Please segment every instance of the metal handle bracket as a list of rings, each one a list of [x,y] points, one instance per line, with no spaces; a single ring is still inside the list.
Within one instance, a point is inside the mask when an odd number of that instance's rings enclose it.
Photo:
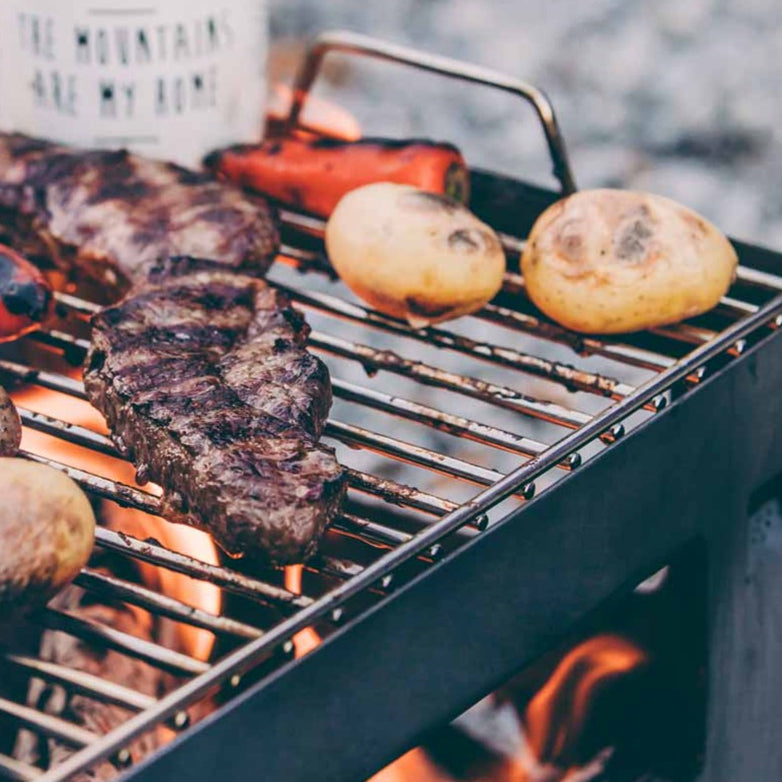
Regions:
[[[533,107],[541,123],[552,161],[552,172],[560,184],[563,196],[575,192],[576,186],[564,142],[552,104],[541,90],[525,82],[484,67],[386,42],[364,35],[343,31],[333,31],[320,34],[310,44],[294,84],[294,95],[290,113],[284,127],[285,132],[290,132],[299,125],[301,114],[311,89],[319,74],[325,55],[332,51],[353,55],[369,57],[405,65],[468,82],[496,88],[520,97]]]

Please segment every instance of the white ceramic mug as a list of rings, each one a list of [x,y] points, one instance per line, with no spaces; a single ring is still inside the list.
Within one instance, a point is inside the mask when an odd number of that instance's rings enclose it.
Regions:
[[[195,167],[209,150],[228,143],[260,140],[265,106],[265,70],[268,40],[267,0],[0,0],[0,127],[86,147],[126,147],[140,153]]]

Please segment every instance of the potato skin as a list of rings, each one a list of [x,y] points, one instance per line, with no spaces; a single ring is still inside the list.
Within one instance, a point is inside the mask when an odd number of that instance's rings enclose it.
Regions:
[[[62,472],[51,467],[17,458],[0,458],[0,575],[0,618],[5,619],[42,605],[76,576],[88,559],[93,547],[95,520],[90,503],[76,484]]]
[[[383,313],[407,320],[416,328],[475,312],[499,292],[506,267],[504,251],[496,234],[461,204],[447,197],[403,185],[383,182],[357,188],[343,197],[329,219],[326,230],[326,247],[334,269],[353,292]]]
[[[545,314],[573,331],[602,334],[630,332],[676,322],[705,312],[714,307],[733,281],[738,260],[736,252],[725,236],[713,225],[693,211],[665,197],[634,191],[600,189],[576,193],[552,205],[536,220],[521,258],[521,269],[529,297]]]
[[[22,431],[21,424],[18,414],[11,400],[8,396],[4,389],[0,385],[0,457],[5,456],[14,456],[18,450],[21,440]]]

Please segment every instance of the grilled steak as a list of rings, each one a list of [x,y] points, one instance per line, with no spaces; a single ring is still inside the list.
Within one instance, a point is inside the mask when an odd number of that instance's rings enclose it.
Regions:
[[[146,279],[148,269],[160,258],[185,255],[215,259],[226,267],[261,276],[272,261],[278,242],[278,231],[266,201],[246,195],[238,188],[168,163],[150,160],[122,151],[82,151],[15,134],[0,134],[0,222],[11,245],[31,256],[44,256],[66,269],[77,269],[115,293]]]
[[[94,318],[92,346],[85,370],[85,384],[90,399],[107,418],[115,442],[138,466],[141,480],[149,478],[164,487],[169,516],[208,530],[228,553],[269,557],[278,562],[301,561],[313,552],[316,541],[342,501],[345,489],[342,471],[331,450],[316,443],[332,400],[327,368],[304,348],[308,327],[285,298],[260,280],[215,268],[213,263],[178,258],[152,273],[149,283]]]
[[[344,474],[331,449],[316,443],[332,400],[327,368],[304,348],[308,327],[285,298],[258,279],[271,263],[279,240],[275,221],[264,201],[247,196],[234,187],[177,167],[121,152],[75,150],[17,135],[0,134],[0,234],[31,256],[40,255],[99,282],[112,299],[130,289],[125,299],[94,317],[92,344],[84,376],[89,399],[106,417],[116,445],[137,465],[140,482],[150,478],[162,486],[168,517],[208,530],[226,551],[286,562],[301,561],[313,552],[318,538],[339,507],[345,492]]]

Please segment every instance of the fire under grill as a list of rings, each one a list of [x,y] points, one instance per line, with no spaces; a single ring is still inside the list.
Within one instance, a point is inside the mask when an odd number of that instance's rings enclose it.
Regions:
[[[285,289],[314,325],[309,345],[329,363],[337,405],[324,433],[349,471],[350,501],[305,569],[301,593],[287,589],[280,569],[253,570],[242,563],[215,564],[113,526],[97,528],[96,548],[217,586],[225,609],[217,614],[120,576],[87,567],[76,581],[95,601],[119,601],[215,635],[217,653],[207,662],[156,639],[150,641],[54,607],[36,617],[42,626],[139,660],[173,677],[166,693],[154,697],[83,671],[27,654],[2,653],[9,670],[127,710],[127,719],[105,736],[11,698],[0,698],[0,718],[74,748],[69,758],[47,770],[0,754],[0,778],[60,780],[107,760],[128,768],[128,779],[240,777],[249,773],[268,779],[303,779],[314,766],[323,780],[365,777],[413,743],[422,731],[458,714],[532,657],[542,652],[594,607],[654,571],[675,549],[696,537],[727,539],[728,522],[777,463],[781,446],[767,427],[780,405],[769,391],[781,376],[782,260],[768,251],[737,244],[741,262],[736,283],[715,311],[692,321],[614,340],[577,336],[542,318],[525,297],[522,277],[509,270],[502,293],[476,317],[420,331],[356,303],[331,276],[322,248],[322,222],[283,209],[284,244],[269,280]],[[85,322],[98,305],[62,292],[58,325],[0,354],[0,378],[16,388],[45,388],[48,400],[86,399],[76,372],[88,346]],[[525,230],[556,194],[508,179],[475,171],[472,209],[501,232],[514,271]],[[161,510],[156,493],[55,459],[40,449],[23,456],[62,469],[94,497],[155,517]],[[20,406],[24,427],[113,459],[119,458],[108,438],[61,413],[49,414]],[[125,750],[132,740],[163,724],[182,735],[148,758],[131,758]],[[356,39],[331,39],[314,47],[302,78],[308,87],[326,50]],[[315,626],[324,643],[294,660],[294,634]],[[384,58],[421,65],[421,57],[379,46]],[[745,447],[756,452],[754,473],[739,468],[736,454]],[[191,726],[194,706],[209,696],[216,710]],[[566,162],[549,139],[563,187],[572,184]],[[257,605],[258,612],[231,612],[231,595]],[[437,61],[437,71],[459,76],[466,68]]]

